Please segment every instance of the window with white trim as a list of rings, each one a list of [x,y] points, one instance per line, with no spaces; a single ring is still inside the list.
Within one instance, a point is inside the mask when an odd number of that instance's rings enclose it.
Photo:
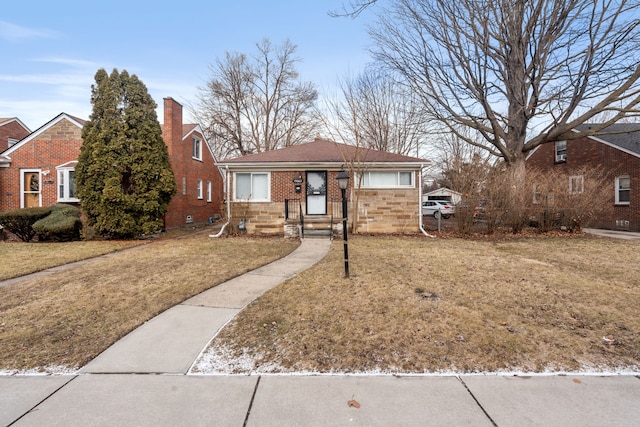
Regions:
[[[212,200],[212,183],[211,181],[207,181],[207,202],[211,202]]]
[[[569,194],[580,194],[584,192],[584,179],[583,175],[578,175],[580,176],[570,176],[569,179]]]
[[[199,199],[203,199],[203,181],[202,179],[198,179],[197,182],[197,198]]]
[[[623,176],[615,177],[615,204],[626,205],[630,204],[630,177],[627,175]]]
[[[567,154],[567,141],[556,141],[555,144],[555,161],[558,162],[566,162]]]
[[[235,173],[234,200],[266,201],[270,201],[270,174],[262,172],[253,172],[251,173]]]
[[[410,171],[366,171],[362,173],[362,188],[399,188],[404,187],[408,188],[414,186],[414,172]]]
[[[58,202],[80,202],[76,195],[74,174],[75,174],[74,168],[59,168],[58,171]]]
[[[194,136],[192,138],[192,156],[193,158],[198,160],[202,160],[202,141],[198,138]]]

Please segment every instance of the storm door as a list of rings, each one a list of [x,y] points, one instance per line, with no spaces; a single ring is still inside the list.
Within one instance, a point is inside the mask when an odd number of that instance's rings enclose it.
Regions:
[[[26,171],[22,171],[22,180],[21,184],[22,194],[22,207],[26,208],[35,207],[40,207],[40,170],[28,170]]]
[[[327,211],[327,171],[306,171],[306,199],[307,215],[326,215]]]

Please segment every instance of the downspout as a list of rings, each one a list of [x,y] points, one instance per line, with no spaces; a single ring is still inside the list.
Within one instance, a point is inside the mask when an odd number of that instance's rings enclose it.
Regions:
[[[422,193],[423,189],[422,184],[422,173],[424,166],[425,165],[421,164],[419,178],[419,204],[418,208],[419,210],[419,228],[422,233],[427,237],[436,238],[436,236],[432,235],[425,231],[423,222],[422,207]]]
[[[231,219],[231,213],[230,208],[231,204],[230,197],[230,178],[228,165],[226,165],[226,179],[227,189],[226,193],[227,209],[227,220],[218,233],[214,235],[208,235],[212,238],[217,238],[221,236],[224,231],[225,227],[230,223]]]

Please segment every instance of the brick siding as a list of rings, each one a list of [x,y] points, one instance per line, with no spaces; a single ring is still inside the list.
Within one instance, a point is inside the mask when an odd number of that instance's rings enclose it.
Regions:
[[[593,203],[604,203],[606,207],[606,214],[594,220],[588,225],[593,227],[611,229],[623,229],[631,231],[640,231],[640,158],[590,138],[579,139],[567,141],[567,155],[566,162],[560,163],[555,163],[555,143],[550,143],[540,146],[530,157],[527,161],[527,167],[534,167],[541,170],[559,169],[569,174],[573,171],[586,167],[592,170],[605,170],[607,186],[610,187],[609,196],[606,200],[594,200]],[[627,174],[630,178],[630,203],[626,205],[615,205],[615,178]]]
[[[77,160],[79,151],[82,144],[81,133],[81,128],[66,119],[62,119],[34,139],[27,142],[21,147],[10,154],[11,160],[11,167],[0,169],[1,180],[0,187],[2,192],[0,200],[0,211],[14,210],[21,208],[21,195],[20,191],[21,169],[35,169],[40,171],[41,175],[40,186],[42,206],[50,206],[58,202],[57,172],[56,167],[71,161]]]
[[[223,198],[223,180],[210,151],[206,146],[206,141],[201,133],[194,131],[183,138],[182,106],[171,98],[164,98],[164,115],[163,136],[168,148],[172,169],[176,180],[177,192],[170,203],[168,212],[165,216],[165,229],[172,229],[190,225],[207,223],[209,219],[218,216],[223,216],[222,208]],[[199,138],[201,142],[202,160],[192,158],[192,136]],[[207,201],[207,184],[210,180],[212,187],[212,193],[211,202]],[[202,180],[202,198],[198,199],[197,184],[199,179]]]

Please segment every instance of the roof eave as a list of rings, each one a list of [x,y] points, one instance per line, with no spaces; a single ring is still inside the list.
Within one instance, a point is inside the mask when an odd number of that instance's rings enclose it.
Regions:
[[[313,169],[340,169],[346,166],[345,162],[341,161],[319,162],[225,162],[223,161],[218,163],[219,166],[230,169],[253,169],[286,170]],[[373,168],[384,169],[419,169],[429,162],[427,160],[422,162],[367,162],[363,163],[363,169],[369,169]]]

